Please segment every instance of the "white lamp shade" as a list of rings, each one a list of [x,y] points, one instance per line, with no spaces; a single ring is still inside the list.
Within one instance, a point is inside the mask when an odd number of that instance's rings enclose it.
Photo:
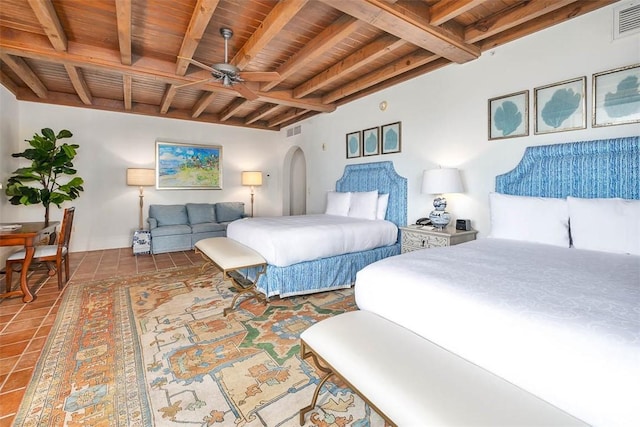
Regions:
[[[151,186],[155,185],[155,169],[135,168],[127,168],[127,185],[132,186]]]
[[[242,174],[241,181],[242,185],[249,186],[262,186],[262,171],[243,171]]]
[[[458,168],[439,168],[437,169],[425,170],[423,174],[422,187],[422,194],[433,194],[458,193],[463,192],[463,188]]]

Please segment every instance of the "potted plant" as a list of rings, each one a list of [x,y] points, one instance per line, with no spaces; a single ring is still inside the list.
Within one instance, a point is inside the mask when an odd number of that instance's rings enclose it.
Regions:
[[[25,140],[31,147],[20,153],[13,153],[12,157],[22,157],[31,161],[31,166],[17,169],[8,180],[8,184],[5,192],[11,204],[16,205],[23,205],[42,204],[45,208],[45,225],[49,226],[49,208],[52,203],[60,208],[62,203],[78,198],[83,189],[83,178],[75,177],[69,180],[65,179],[76,174],[72,161],[76,155],[79,145],[63,143],[58,145],[59,140],[72,137],[72,133],[67,130],[62,130],[56,135],[52,129],[46,128],[41,130],[41,136],[37,132],[31,140]]]

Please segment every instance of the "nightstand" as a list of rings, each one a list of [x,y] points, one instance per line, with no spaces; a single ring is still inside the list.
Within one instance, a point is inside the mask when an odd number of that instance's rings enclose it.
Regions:
[[[465,231],[457,230],[452,227],[446,228],[442,231],[437,230],[430,227],[426,227],[422,228],[419,226],[414,226],[401,227],[401,253],[404,253],[426,248],[450,246],[470,241],[475,240],[477,232],[476,230]]]

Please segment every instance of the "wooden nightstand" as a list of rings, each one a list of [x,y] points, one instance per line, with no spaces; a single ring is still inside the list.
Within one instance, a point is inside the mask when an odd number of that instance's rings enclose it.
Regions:
[[[450,246],[470,241],[475,240],[477,231],[473,230],[467,231],[460,231],[452,227],[446,228],[441,232],[435,229],[431,230],[430,227],[421,228],[418,226],[408,226],[406,227],[400,227],[401,231],[401,253],[404,253],[426,248]]]

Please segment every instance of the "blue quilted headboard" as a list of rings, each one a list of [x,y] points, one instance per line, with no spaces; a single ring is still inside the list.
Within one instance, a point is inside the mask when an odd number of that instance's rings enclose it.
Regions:
[[[586,198],[609,198],[640,199],[640,136],[619,138],[527,147],[523,157],[514,170],[496,177],[496,191],[505,194],[528,196],[563,198],[570,196]]]
[[[359,164],[350,164],[345,167],[344,174],[336,183],[336,191],[343,192],[369,191],[378,190],[380,194],[389,193],[389,198],[386,219],[394,223],[398,226],[406,226],[407,222],[407,179],[397,174],[391,161],[378,162]]]

